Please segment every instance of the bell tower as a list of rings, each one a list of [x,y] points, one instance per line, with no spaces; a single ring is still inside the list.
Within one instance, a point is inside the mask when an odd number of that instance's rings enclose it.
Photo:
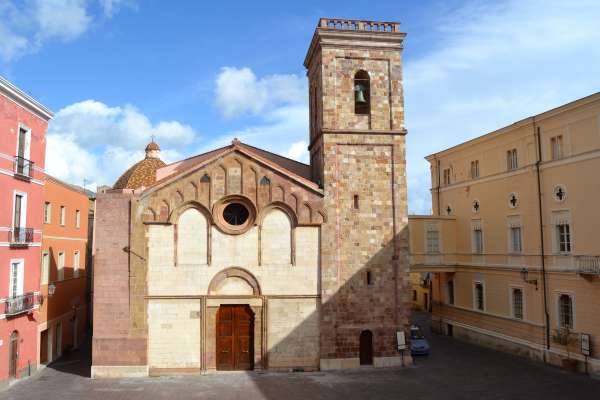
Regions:
[[[409,331],[410,287],[408,272],[408,231],[405,156],[405,136],[401,57],[405,33],[400,32],[400,23],[321,18],[318,24],[304,62],[309,80],[310,118],[310,153],[312,178],[322,186],[325,194],[324,209],[327,219],[321,231],[321,339],[321,369],[354,367],[370,363],[380,366],[399,365],[402,361],[396,345],[396,331]],[[407,363],[411,356],[405,355]]]

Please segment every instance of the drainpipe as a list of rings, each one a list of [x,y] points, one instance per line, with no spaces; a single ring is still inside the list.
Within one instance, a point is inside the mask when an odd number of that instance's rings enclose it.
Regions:
[[[547,302],[547,284],[546,279],[545,256],[543,221],[542,199],[541,190],[541,181],[540,168],[542,155],[541,154],[541,141],[540,128],[537,127],[535,117],[532,117],[533,123],[534,137],[537,142],[537,154],[536,165],[537,187],[539,218],[539,227],[541,246],[541,264],[543,297],[543,301],[545,320],[545,335],[546,349],[550,350],[550,337],[549,316]]]
[[[440,177],[441,179],[440,172],[440,161],[437,157],[433,156],[436,161],[437,175],[437,183],[436,187],[437,199],[437,215],[439,216],[441,215],[440,202]]]

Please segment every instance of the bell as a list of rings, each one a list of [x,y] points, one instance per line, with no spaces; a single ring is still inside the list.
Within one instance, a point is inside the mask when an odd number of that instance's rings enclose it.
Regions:
[[[366,104],[367,102],[365,95],[365,87],[362,85],[357,85],[355,86],[356,98],[356,102],[360,104]]]

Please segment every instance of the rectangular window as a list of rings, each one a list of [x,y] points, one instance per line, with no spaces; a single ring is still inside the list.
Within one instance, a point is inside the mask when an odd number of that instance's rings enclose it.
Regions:
[[[514,253],[521,253],[522,251],[521,227],[511,227],[510,230],[511,252]]]
[[[444,169],[443,172],[443,182],[445,185],[449,185],[451,183],[450,174],[450,169]]]
[[[353,208],[358,210],[359,208],[359,196],[360,195],[356,194],[354,195],[353,196]]]
[[[557,160],[562,158],[563,156],[563,138],[562,134],[557,136],[553,137],[550,139],[551,143],[551,154],[552,160]]]
[[[453,280],[449,280],[447,283],[447,284],[448,304],[453,305],[454,305],[454,282]]]
[[[561,294],[559,297],[559,319],[558,323],[560,328],[564,328],[573,329],[573,300],[571,295],[565,294]]]
[[[64,275],[65,257],[64,252],[59,252],[58,257],[58,263],[57,268],[58,276],[58,280],[61,281],[64,279]]]
[[[81,224],[80,215],[80,210],[76,210],[75,215],[75,224],[76,228],[80,228],[80,222]]]
[[[560,253],[570,253],[571,251],[570,225],[567,223],[563,223],[556,225],[557,247]]]
[[[427,252],[430,253],[439,253],[439,232],[436,230],[428,230],[426,235],[427,241]]]
[[[9,297],[14,297],[19,296],[23,294],[23,288],[24,284],[23,280],[24,276],[24,262],[21,260],[17,261],[11,261],[10,270],[10,276]]]
[[[49,202],[45,202],[44,207],[44,223],[49,224],[51,223],[51,203]]]
[[[17,156],[22,159],[27,157],[26,151],[27,145],[27,136],[28,130],[20,126],[19,131],[18,141]]]
[[[65,221],[66,211],[65,206],[60,206],[60,225],[63,226],[65,225]]]
[[[476,227],[473,231],[473,253],[480,254],[484,253],[483,252],[483,233],[481,228],[480,227]]]
[[[80,253],[79,251],[75,251],[73,257],[73,277],[77,278],[79,276],[80,260]]]
[[[484,310],[484,288],[482,283],[480,282],[475,282],[474,287],[474,305],[475,309],[482,311]]]
[[[512,314],[513,318],[519,319],[523,320],[523,290],[519,288],[514,288],[511,290],[512,296]]]
[[[49,283],[50,257],[49,253],[45,251],[42,255],[42,261],[41,270],[40,283],[44,285]]]
[[[415,290],[413,290],[413,301],[417,301],[417,291]]]
[[[517,149],[512,149],[508,151],[507,152],[507,168],[509,171],[518,169],[518,162]]]
[[[23,197],[25,197],[21,194],[15,194],[14,204],[13,227],[22,227],[23,217],[22,212],[23,214]]]
[[[474,160],[476,161],[471,161],[471,178],[474,179],[479,178],[480,175],[479,170],[479,160]]]

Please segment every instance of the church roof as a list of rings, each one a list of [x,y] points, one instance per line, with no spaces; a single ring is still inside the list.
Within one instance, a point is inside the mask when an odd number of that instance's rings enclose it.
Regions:
[[[156,182],[156,170],[167,165],[160,158],[145,158],[135,164],[122,174],[113,186],[113,189],[137,189],[143,186],[145,187],[150,186]]]
[[[156,181],[152,186],[157,188],[179,177],[201,168],[217,159],[235,151],[242,153],[251,158],[287,176],[301,184],[312,189],[321,192],[321,190],[317,184],[311,180],[310,166],[306,164],[245,144],[235,138],[230,145],[223,147],[186,159],[167,165],[157,170],[156,177]]]

